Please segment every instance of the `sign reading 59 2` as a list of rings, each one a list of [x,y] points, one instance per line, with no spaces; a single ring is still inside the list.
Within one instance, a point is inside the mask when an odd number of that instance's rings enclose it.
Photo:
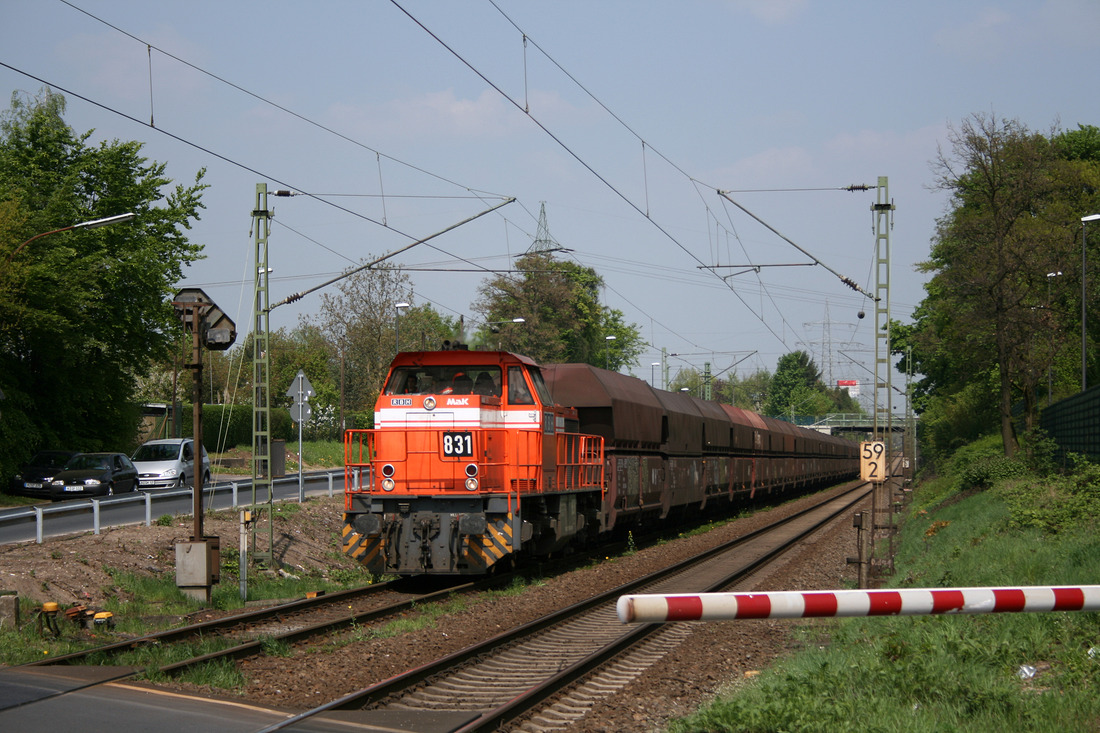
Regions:
[[[867,441],[860,444],[860,458],[861,480],[868,482],[884,482],[887,477],[887,464],[886,445],[884,441]]]

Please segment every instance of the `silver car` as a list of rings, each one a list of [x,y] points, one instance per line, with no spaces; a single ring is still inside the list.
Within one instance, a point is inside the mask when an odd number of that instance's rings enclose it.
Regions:
[[[192,485],[196,474],[193,439],[188,438],[180,439],[162,439],[149,441],[140,446],[132,456],[132,460],[138,471],[139,488],[143,490],[180,488]],[[211,474],[209,457],[203,447],[202,458],[203,484],[209,483]]]

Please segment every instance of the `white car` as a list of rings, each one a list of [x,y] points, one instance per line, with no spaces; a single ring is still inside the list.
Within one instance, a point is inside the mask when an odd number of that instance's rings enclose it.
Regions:
[[[149,441],[140,446],[132,456],[132,460],[138,472],[139,488],[143,490],[180,488],[193,485],[195,475],[194,446],[193,440],[189,438],[181,439],[162,439]],[[209,458],[204,447],[202,453],[203,485],[209,484],[211,475]]]

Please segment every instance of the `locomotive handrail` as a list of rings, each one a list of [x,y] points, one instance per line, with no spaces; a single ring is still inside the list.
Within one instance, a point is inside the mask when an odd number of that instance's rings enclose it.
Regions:
[[[531,430],[516,431],[505,428],[480,428],[470,430],[472,455],[448,458],[449,476],[436,474],[418,475],[420,481],[429,484],[450,480],[455,482],[455,486],[436,490],[459,494],[506,493],[513,499],[521,487],[528,492],[541,493],[544,488],[539,432]],[[346,451],[345,489],[350,494],[378,491],[377,485],[359,483],[357,469],[372,465],[371,456],[377,455],[376,444],[379,440],[393,441],[389,447],[398,446],[397,455],[387,454],[387,464],[407,464],[416,458],[441,455],[441,446],[445,436],[456,432],[455,428],[414,426],[400,431],[369,429],[348,430],[345,439]],[[477,464],[479,485],[475,492],[463,487],[464,468],[467,463]],[[423,461],[430,471],[434,467],[431,461]],[[513,438],[514,446],[509,442],[508,437]],[[411,486],[415,491],[423,487]]]
[[[604,442],[602,437],[577,433],[559,433],[557,437],[557,470],[555,476],[555,489],[562,490],[592,488],[599,488],[605,494],[607,489],[604,477]]]

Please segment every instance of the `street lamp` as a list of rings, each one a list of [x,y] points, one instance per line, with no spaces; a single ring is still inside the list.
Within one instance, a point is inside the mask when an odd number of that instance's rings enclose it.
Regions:
[[[651,387],[655,387],[655,383],[654,368],[661,365],[661,362],[651,362]]]
[[[506,324],[510,323],[514,323],[518,324],[525,323],[525,319],[521,317],[517,317],[507,321],[486,322],[485,325],[489,326],[491,332],[495,333],[499,332],[499,328],[493,328],[493,326],[497,326]]]
[[[1081,285],[1081,318],[1082,322],[1081,329],[1081,357],[1082,361],[1081,384],[1082,392],[1087,388],[1086,365],[1087,352],[1086,347],[1086,273],[1086,226],[1087,222],[1100,220],[1100,214],[1093,214],[1081,218],[1082,226],[1082,262]]]
[[[1050,359],[1053,359],[1053,332],[1052,321],[1050,317],[1051,293],[1051,285],[1052,279],[1062,275],[1062,271],[1055,271],[1053,272],[1048,272],[1046,276],[1048,281],[1047,318],[1050,349],[1051,356]],[[1051,403],[1052,399],[1052,365],[1048,362],[1048,407]]]
[[[522,324],[526,322],[523,317],[516,317],[508,321],[485,322],[485,325],[488,326],[491,333],[499,334],[500,332],[499,326],[511,323],[514,324]],[[498,351],[502,350],[502,340],[498,338]]]
[[[52,234],[77,229],[91,229],[118,223],[126,222],[135,218],[135,213],[127,213],[79,223],[65,227],[41,233],[30,238],[19,245],[7,258],[6,264],[11,262],[15,255],[31,242],[42,237]]]
[[[609,360],[610,342],[616,340],[616,335],[610,335],[605,337],[605,369],[609,369]]]
[[[402,309],[410,307],[410,304],[406,302],[400,302],[395,304],[395,340],[396,352],[400,354],[399,324],[399,321]]]

